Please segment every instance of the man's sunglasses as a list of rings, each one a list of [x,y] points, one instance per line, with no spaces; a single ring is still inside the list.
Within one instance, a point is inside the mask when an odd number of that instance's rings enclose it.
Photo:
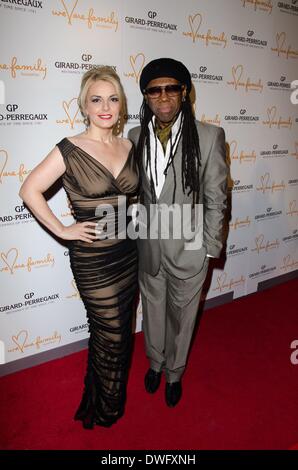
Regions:
[[[161,96],[163,89],[167,95],[171,97],[176,96],[180,94],[184,88],[184,85],[180,84],[170,84],[168,85],[162,86],[158,86],[150,87],[144,90],[144,93],[150,97],[151,98],[158,98]]]

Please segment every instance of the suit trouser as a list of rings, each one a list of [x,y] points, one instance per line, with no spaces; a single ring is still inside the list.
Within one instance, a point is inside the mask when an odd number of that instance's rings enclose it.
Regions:
[[[147,356],[150,361],[150,367],[157,372],[164,369],[167,382],[174,382],[179,381],[184,371],[191,340],[195,324],[199,302],[203,284],[207,273],[209,259],[206,257],[201,271],[193,277],[186,279],[180,279],[172,275],[161,266],[157,275],[153,276],[143,271],[139,271],[139,278],[142,301],[143,325]]]

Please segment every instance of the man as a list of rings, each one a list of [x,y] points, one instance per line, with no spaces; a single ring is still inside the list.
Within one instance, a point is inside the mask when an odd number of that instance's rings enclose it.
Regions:
[[[200,229],[195,218],[197,204],[203,204],[203,230],[202,243],[187,247],[185,237],[164,239],[161,235],[162,231],[158,228],[156,237],[138,240],[139,252],[139,279],[142,299],[143,325],[146,347],[146,352],[150,362],[150,367],[145,376],[145,387],[148,393],[155,393],[160,385],[161,375],[164,370],[166,378],[165,398],[168,406],[173,407],[179,402],[182,394],[181,378],[184,371],[197,313],[202,287],[208,270],[208,257],[219,257],[222,246],[222,230],[226,198],[227,168],[225,154],[225,137],[223,129],[196,121],[193,115],[189,94],[191,90],[191,79],[189,71],[181,62],[166,57],[149,62],[144,68],[140,77],[140,88],[144,97],[140,113],[141,126],[130,130],[129,137],[136,145],[141,175],[141,202],[146,208],[149,221],[148,231],[156,222],[165,219],[164,207],[175,207],[181,208],[186,205],[191,209],[191,217],[186,223],[191,227],[196,226],[196,235]],[[174,222],[168,221],[170,232],[176,229],[177,217]],[[160,211],[161,218],[157,219]]]

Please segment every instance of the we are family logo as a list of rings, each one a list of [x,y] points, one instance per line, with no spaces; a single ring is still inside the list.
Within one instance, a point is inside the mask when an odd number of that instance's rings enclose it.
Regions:
[[[286,128],[291,129],[292,127],[293,122],[291,116],[285,118],[281,115],[279,113],[277,109],[277,106],[273,106],[269,108],[268,107],[266,112],[267,114],[267,119],[263,120],[262,124],[266,126],[270,129],[275,128],[282,129]]]
[[[70,129],[74,129],[75,126],[83,124],[83,119],[79,113],[79,108],[78,104],[77,97],[74,97],[67,101],[66,100],[62,101],[62,102],[61,106],[64,114],[64,116],[59,119],[56,119],[56,123],[60,125],[65,126],[65,125],[70,127]]]
[[[206,123],[213,124],[219,126],[221,125],[221,117],[219,113],[218,113],[214,116],[208,116],[204,113],[203,112],[200,118],[200,120],[202,123]]]
[[[35,338],[31,338],[28,330],[23,329],[11,337],[12,341],[12,346],[8,350],[9,353],[14,353],[18,352],[20,353],[24,353],[28,350],[33,349],[38,350],[42,349],[50,344],[57,343],[58,345],[61,341],[62,335],[58,331],[54,331],[52,335],[46,336],[37,335]]]
[[[215,278],[215,287],[211,290],[213,291],[221,293],[229,291],[234,290],[239,287],[245,288],[244,287],[246,282],[246,278],[242,275],[239,276],[235,278],[231,277],[225,272],[222,273]]]
[[[246,8],[251,8],[256,12],[264,12],[270,14],[272,13],[273,6],[272,4],[272,0],[239,0],[243,7]]]
[[[296,200],[294,199],[289,202],[287,212],[286,210],[286,215],[293,217],[298,216],[298,205]]]
[[[240,164],[249,163],[255,163],[256,159],[256,154],[255,150],[249,150],[251,151],[240,149],[238,147],[238,142],[235,140],[231,140],[228,146],[227,157],[228,162],[231,164],[236,161]]]
[[[277,238],[273,240],[269,240],[265,238],[264,234],[261,234],[254,238],[254,247],[250,250],[258,254],[265,252],[267,252],[270,250],[274,249],[279,248],[280,244],[279,240]]]
[[[233,66],[231,71],[232,79],[226,82],[228,85],[233,87],[234,91],[244,90],[246,93],[250,91],[256,91],[261,93],[263,90],[263,83],[261,79],[255,80],[250,77],[244,73],[244,67],[241,63],[236,66]]]
[[[6,149],[0,148],[0,185],[5,183],[11,178],[15,178],[20,182],[18,183],[22,183],[31,170],[26,167],[24,163],[20,163],[14,166],[14,165],[10,163],[10,157],[9,153]]]
[[[285,256],[284,256],[281,263],[280,268],[280,269],[282,272],[286,272],[298,269],[298,258],[294,258],[289,254]]]
[[[230,222],[229,225],[230,229],[232,230],[236,230],[244,228],[249,228],[251,223],[251,219],[248,215],[245,217],[237,217]]]
[[[203,16],[200,12],[188,15],[187,21],[189,29],[181,34],[187,38],[190,38],[193,43],[202,42],[206,47],[211,46],[219,46],[225,48],[227,45],[228,39],[227,41],[226,33],[223,31],[219,33],[213,31],[209,25],[204,28],[201,28],[203,21]]]
[[[258,185],[256,188],[256,190],[263,194],[269,193],[273,193],[279,191],[283,191],[286,189],[286,185],[284,181],[285,180],[280,180],[276,181],[272,179],[271,175],[268,171],[266,173],[260,176]]]
[[[145,64],[145,55],[141,52],[140,52],[135,55],[130,55],[129,57],[130,69],[129,71],[124,73],[125,77],[134,79],[137,84]]]
[[[41,258],[36,258],[30,255],[21,259],[20,258],[20,253],[18,248],[13,247],[5,251],[0,252],[0,273],[6,273],[4,274],[14,275],[21,270],[30,273],[34,269],[44,267],[53,267],[55,263],[55,257],[50,253]]]
[[[280,57],[288,59],[298,59],[298,49],[291,46],[288,41],[286,32],[282,32],[276,33],[275,40],[275,47],[271,47],[271,51],[277,55],[279,57]]]
[[[88,29],[92,29],[94,27],[102,28],[106,30],[111,30],[115,32],[118,30],[119,21],[117,13],[115,11],[107,12],[98,11],[98,7],[97,2],[90,2],[88,6],[86,6],[86,2],[82,5],[83,2],[79,2],[79,0],[61,0],[56,2],[58,5],[52,9],[52,15],[58,18],[62,18],[66,20],[68,26],[72,26],[78,24],[84,24]],[[94,3],[97,8],[94,8]],[[101,5],[105,3],[102,1]]]
[[[14,79],[20,76],[28,77],[33,78],[40,78],[44,80],[47,75],[47,66],[43,62],[41,58],[34,60],[30,63],[26,62],[25,64],[20,58],[19,60],[17,56],[13,56],[13,57],[4,63],[0,63],[0,71],[7,72],[12,79]]]

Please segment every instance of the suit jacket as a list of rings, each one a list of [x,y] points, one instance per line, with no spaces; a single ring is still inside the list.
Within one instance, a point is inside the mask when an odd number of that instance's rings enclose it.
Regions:
[[[228,169],[226,161],[225,136],[223,129],[214,125],[201,123],[196,121],[199,136],[201,155],[199,203],[203,204],[203,217],[202,246],[195,249],[185,249],[187,240],[183,235],[179,238],[162,239],[159,231],[156,239],[138,239],[139,259],[139,268],[153,276],[157,275],[161,262],[166,270],[181,279],[187,279],[199,273],[203,267],[204,261],[207,253],[214,257],[219,257],[223,245],[222,234],[224,214],[226,208],[227,190],[227,179]],[[156,204],[152,206],[152,200],[149,181],[145,169],[144,154],[140,170],[141,182],[141,201],[147,211],[148,230],[156,221],[162,208],[172,205],[174,185],[174,169],[170,166],[159,198]],[[175,204],[179,205],[182,211],[183,205],[191,205],[193,200],[192,194],[187,195],[187,190],[183,194],[181,165],[182,161],[182,136],[173,159],[176,176]],[[129,130],[128,138],[137,144],[140,133],[140,126]],[[195,211],[194,207],[191,211],[191,219],[188,223],[195,229],[193,239],[201,228],[195,225]],[[171,218],[169,224],[170,234],[173,229]]]

